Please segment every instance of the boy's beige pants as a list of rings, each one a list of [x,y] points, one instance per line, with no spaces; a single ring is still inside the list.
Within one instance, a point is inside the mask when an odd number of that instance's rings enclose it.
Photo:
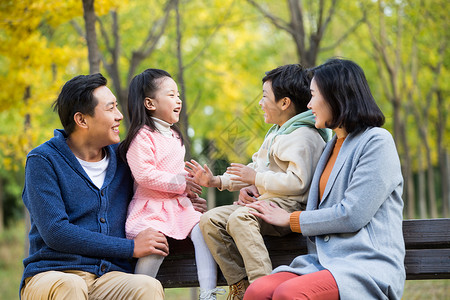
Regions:
[[[290,228],[281,228],[267,223],[250,213],[248,207],[237,205],[227,205],[218,207],[208,211],[201,217],[200,224],[200,228],[203,234],[205,241],[222,272],[228,284],[232,285],[247,277],[250,283],[260,277],[270,274],[272,270],[272,266],[269,254],[264,243],[263,235],[282,236],[291,232]],[[287,207],[286,203],[277,203],[283,208],[289,211],[293,211],[295,209]]]
[[[164,291],[160,282],[154,278],[146,275],[130,274],[115,271],[109,272],[99,277],[92,273],[75,270],[70,270],[66,271],[49,271],[40,273],[32,277],[27,278],[21,292],[21,300],[36,300],[59,299],[69,300],[88,299],[115,299],[119,300],[128,299],[143,299],[160,300],[164,299]]]

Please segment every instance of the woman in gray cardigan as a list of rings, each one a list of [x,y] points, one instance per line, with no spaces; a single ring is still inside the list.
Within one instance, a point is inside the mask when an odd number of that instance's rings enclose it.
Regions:
[[[311,83],[312,98],[308,106],[316,117],[314,125],[318,128],[332,128],[336,134],[326,147],[317,166],[311,186],[306,211],[289,213],[278,207],[259,202],[248,205],[256,210],[254,214],[269,223],[280,226],[289,226],[295,232],[300,232],[307,237],[308,254],[296,257],[290,265],[277,267],[272,274],[256,280],[247,290],[244,299],[400,299],[403,292],[405,276],[404,263],[405,252],[402,231],[402,218],[403,202],[401,197],[403,182],[399,159],[393,139],[389,132],[381,128],[384,122],[384,116],[375,102],[362,69],[352,61],[340,59],[332,59],[314,69],[314,77]]]

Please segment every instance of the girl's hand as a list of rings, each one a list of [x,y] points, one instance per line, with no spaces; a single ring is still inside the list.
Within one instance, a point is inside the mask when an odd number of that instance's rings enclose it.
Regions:
[[[202,186],[207,187],[220,187],[220,179],[218,176],[214,176],[213,174],[206,164],[202,167],[199,163],[194,160],[191,160],[191,162],[186,161],[185,164],[185,169],[193,179],[194,182]]]
[[[251,213],[260,218],[266,222],[273,225],[283,227],[288,227],[290,223],[290,213],[281,208],[272,202],[268,203],[264,201],[257,201],[245,206],[255,209],[257,211],[250,210],[250,214]]]
[[[253,185],[255,184],[256,172],[254,169],[245,165],[236,163],[231,163],[231,166],[227,168],[227,173],[234,175],[236,176],[230,178],[232,179],[230,180],[241,181],[245,183]]]

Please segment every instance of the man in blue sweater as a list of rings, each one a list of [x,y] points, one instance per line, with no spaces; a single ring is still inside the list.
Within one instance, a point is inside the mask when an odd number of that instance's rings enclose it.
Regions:
[[[133,240],[126,239],[124,229],[127,207],[132,195],[133,183],[129,169],[116,153],[119,140],[119,124],[123,117],[118,109],[116,98],[106,86],[106,79],[100,74],[76,76],[64,85],[54,105],[54,109],[58,112],[64,130],[55,130],[53,138],[34,149],[27,156],[23,200],[31,216],[31,229],[29,234],[30,248],[29,255],[24,261],[24,272],[21,284],[20,294],[22,299],[164,299],[164,291],[159,281],[149,276],[132,274],[131,258],[155,254],[166,256],[168,252],[168,244],[164,235],[151,229],[143,231]]]

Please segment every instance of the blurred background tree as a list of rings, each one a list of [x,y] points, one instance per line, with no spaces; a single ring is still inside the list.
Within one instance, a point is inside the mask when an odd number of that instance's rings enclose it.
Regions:
[[[109,86],[116,95],[125,118],[121,130],[123,136],[127,128],[127,87],[132,77],[149,67],[165,69],[173,75],[179,86],[184,104],[183,113],[179,124],[189,142],[187,156],[209,164],[215,173],[222,173],[229,161],[247,163],[262,141],[270,125],[264,123],[258,103],[261,96],[261,80],[266,71],[287,63],[300,63],[308,67],[323,63],[328,57],[341,56],[356,61],[365,71],[373,93],[387,120],[385,127],[393,133],[401,159],[404,178],[405,218],[449,217],[449,100],[449,26],[446,14],[450,8],[448,0],[363,0],[350,2],[338,0],[305,1],[297,0],[276,1],[196,0],[79,0],[57,1],[31,0],[2,0],[0,4],[0,161],[0,227],[24,215],[20,194],[23,187],[23,171],[26,153],[52,136],[53,129],[62,127],[51,106],[64,82],[76,75],[101,71],[109,80]],[[229,203],[235,195],[211,190],[204,194],[214,205]]]

